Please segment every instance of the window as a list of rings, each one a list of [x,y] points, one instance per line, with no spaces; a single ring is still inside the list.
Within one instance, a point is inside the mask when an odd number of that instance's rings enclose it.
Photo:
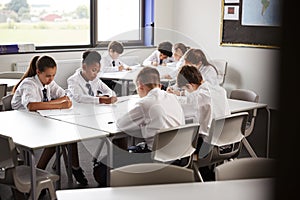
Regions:
[[[144,27],[148,25],[146,21],[149,17],[144,16],[154,13],[146,10],[153,9],[153,0],[49,0],[1,0],[0,5],[0,28],[1,34],[0,41],[0,45],[11,44],[16,44],[33,43],[37,49],[57,49],[72,48],[95,47],[104,44],[113,39],[122,41],[125,46],[130,44],[141,45],[145,45],[145,31]]]
[[[37,46],[51,47],[56,46],[90,45],[90,0],[74,0],[70,1],[54,0],[1,0],[0,11],[0,25],[1,33],[0,44],[12,44],[33,43]]]

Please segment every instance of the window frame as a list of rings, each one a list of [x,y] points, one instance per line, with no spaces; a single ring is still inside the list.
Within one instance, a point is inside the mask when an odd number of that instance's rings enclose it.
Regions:
[[[154,4],[154,0],[140,0],[140,22],[141,36],[141,40],[134,40],[122,41],[124,47],[138,47],[153,46],[154,31],[145,31],[150,27],[152,30],[154,27],[154,18],[153,14]],[[106,48],[110,41],[98,41],[97,38],[98,23],[97,22],[97,0],[90,0],[90,44],[86,45],[77,45],[55,46],[36,46],[36,50],[59,50],[57,51],[64,50],[78,50],[86,48]]]

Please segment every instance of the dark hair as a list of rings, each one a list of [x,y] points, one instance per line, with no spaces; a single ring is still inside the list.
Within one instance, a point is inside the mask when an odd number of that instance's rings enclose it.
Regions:
[[[213,64],[209,63],[204,53],[201,49],[195,49],[191,48],[193,49],[189,49],[186,53],[184,57],[184,59],[194,65],[198,65],[201,61],[202,63],[202,65],[207,66],[212,66],[215,70],[218,75],[218,70],[216,68]]]
[[[167,56],[170,57],[173,55],[172,50],[172,45],[173,47],[172,43],[171,43],[167,41],[165,42],[161,42],[158,46],[158,51]]]
[[[139,73],[137,76],[136,81],[140,82],[144,84],[151,89],[160,85],[160,75],[157,69],[152,67],[144,67]]]
[[[188,65],[185,65],[181,67],[179,72],[177,76],[177,86],[180,88],[184,86],[186,86],[186,84],[195,84],[200,85],[203,79],[201,74],[199,70],[196,67]]]
[[[91,65],[95,63],[100,63],[101,59],[101,56],[97,51],[93,50],[87,50],[83,53],[82,58],[82,63],[87,65],[87,66]]]
[[[121,42],[115,41],[111,41],[108,46],[108,50],[112,50],[113,52],[117,52],[118,54],[122,54],[124,50],[123,44]]]
[[[14,93],[20,84],[24,79],[28,77],[32,77],[36,75],[37,73],[37,68],[40,72],[44,72],[47,68],[53,68],[57,66],[56,62],[55,61],[52,57],[46,55],[42,56],[34,56],[30,62],[29,66],[24,74],[20,80],[14,87],[12,91]]]

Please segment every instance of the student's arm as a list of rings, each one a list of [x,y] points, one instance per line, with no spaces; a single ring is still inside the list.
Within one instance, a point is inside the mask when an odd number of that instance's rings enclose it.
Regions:
[[[70,108],[72,105],[72,101],[66,96],[59,98],[58,99],[47,102],[32,102],[28,103],[27,107],[29,111],[43,110],[52,109],[61,109]]]
[[[157,67],[158,59],[157,54],[158,50],[154,50],[156,51],[152,52],[150,56],[146,58],[143,62],[143,65],[147,66],[151,66],[156,64]]]

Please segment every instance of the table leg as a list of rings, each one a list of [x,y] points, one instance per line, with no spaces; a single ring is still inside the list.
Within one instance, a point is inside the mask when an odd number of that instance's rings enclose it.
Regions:
[[[32,200],[37,200],[38,196],[37,198],[36,191],[36,161],[35,157],[34,152],[33,150],[30,150],[29,153],[30,154],[29,157],[31,169],[31,186]]]
[[[270,138],[270,128],[271,114],[269,109],[267,108],[269,107],[266,107],[267,113],[268,114],[267,119],[267,144],[266,155],[267,159],[269,156],[269,152]]]
[[[56,189],[60,189],[61,187],[61,169],[60,154],[60,146],[56,146],[56,174],[59,175],[60,178],[59,179],[56,183]]]
[[[122,91],[121,92],[122,96],[127,96],[129,93],[129,81],[127,80],[122,80]]]
[[[69,186],[72,186],[73,182],[72,173],[72,148],[71,144],[68,144],[67,147],[68,152],[67,156],[68,154],[67,159],[68,157],[67,161],[68,160],[67,168],[66,171],[67,169],[68,182]]]

